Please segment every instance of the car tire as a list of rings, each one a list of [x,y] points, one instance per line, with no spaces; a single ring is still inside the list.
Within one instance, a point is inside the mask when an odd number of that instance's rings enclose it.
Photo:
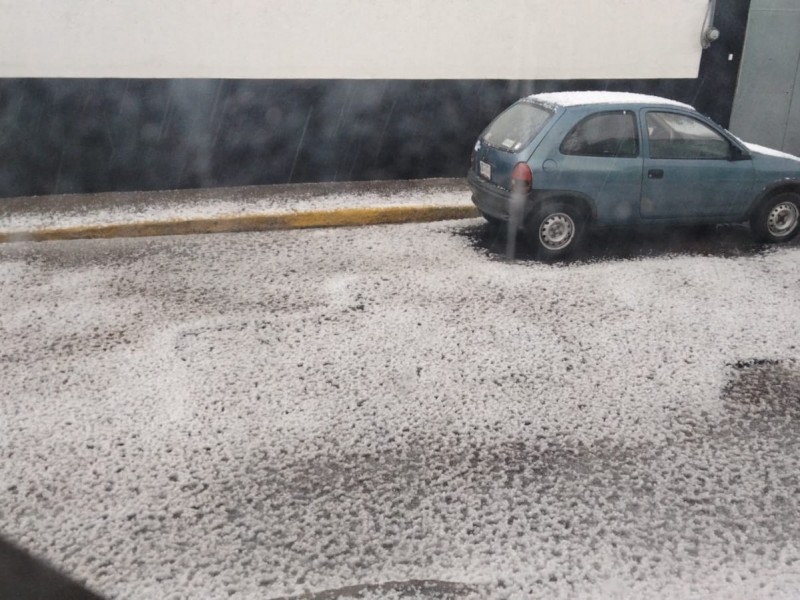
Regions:
[[[579,245],[585,229],[586,219],[582,212],[573,205],[565,202],[549,202],[536,209],[528,218],[525,224],[525,237],[529,248],[540,260],[549,261],[559,260],[570,257]]]
[[[779,243],[786,242],[794,238],[800,231],[800,194],[792,192],[780,192],[767,198],[752,215],[750,223],[753,235],[757,241],[771,243]]]

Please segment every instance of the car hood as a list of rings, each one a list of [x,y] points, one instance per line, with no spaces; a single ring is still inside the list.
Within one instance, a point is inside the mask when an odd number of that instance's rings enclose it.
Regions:
[[[760,164],[771,167],[773,169],[778,169],[795,172],[800,178],[800,157],[774,149],[747,142],[742,142],[756,159]]]

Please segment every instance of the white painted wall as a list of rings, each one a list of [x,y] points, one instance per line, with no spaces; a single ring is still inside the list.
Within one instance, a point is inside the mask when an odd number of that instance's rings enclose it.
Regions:
[[[38,0],[0,0],[0,77],[234,78],[562,79],[597,78],[696,78],[701,54],[699,41],[708,0]]]

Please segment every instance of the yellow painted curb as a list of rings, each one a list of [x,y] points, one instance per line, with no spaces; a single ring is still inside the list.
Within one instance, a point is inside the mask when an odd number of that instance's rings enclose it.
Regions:
[[[472,218],[480,215],[474,206],[417,206],[401,206],[354,208],[275,214],[226,215],[219,217],[117,224],[52,228],[10,233],[0,231],[0,243],[27,241],[43,241],[176,235],[293,229],[391,224]]]

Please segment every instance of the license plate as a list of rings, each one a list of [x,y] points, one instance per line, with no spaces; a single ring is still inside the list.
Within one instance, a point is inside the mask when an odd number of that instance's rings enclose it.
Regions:
[[[479,166],[481,178],[482,177],[486,179],[489,180],[491,179],[491,165],[488,164],[480,160]]]

